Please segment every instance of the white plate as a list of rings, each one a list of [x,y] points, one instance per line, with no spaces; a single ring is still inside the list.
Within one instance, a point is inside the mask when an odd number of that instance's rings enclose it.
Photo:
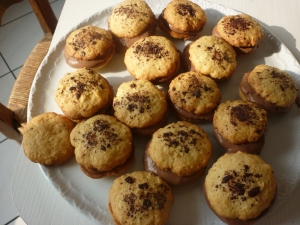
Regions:
[[[299,130],[300,124],[299,111],[295,104],[288,114],[276,116],[269,118],[265,145],[261,157],[273,167],[278,185],[277,197],[274,206],[268,211],[267,216],[281,205],[284,201],[294,190],[299,183],[300,171]],[[105,224],[114,224],[108,210],[108,191],[115,177],[110,177],[94,180],[84,175],[80,170],[74,158],[59,167],[40,167],[46,178],[69,203],[98,223]],[[238,86],[244,73],[251,70],[258,64],[266,64],[284,70],[293,76],[300,87],[300,66],[287,48],[272,34],[264,28],[265,36],[258,49],[251,55],[238,56],[238,65],[235,73],[229,82],[219,85],[222,93],[222,102],[229,99],[239,99],[238,92]],[[63,38],[55,48],[51,49],[50,53],[40,68],[34,81],[31,91],[29,102],[28,119],[44,112],[52,111],[62,113],[54,100],[54,93],[59,80],[64,74],[74,70],[65,63],[62,52],[65,42]],[[205,202],[202,192],[202,185],[204,178],[191,184],[172,188],[175,195],[175,202],[172,208],[169,224],[222,224],[218,218],[210,211]],[[116,91],[120,83],[132,79],[123,62],[124,54],[115,54],[113,58],[108,65],[99,71],[110,83]],[[240,13],[231,9],[212,3],[199,0],[197,3],[205,10],[208,20],[202,35],[210,35],[213,27],[222,16]],[[107,29],[107,20],[112,8],[108,8],[88,18],[66,33],[65,38],[71,31],[88,24],[92,24]],[[148,138],[143,138],[134,141],[136,151],[135,162],[127,172],[138,170],[143,170],[142,161],[142,153]],[[208,133],[213,144],[213,155],[209,164],[209,168],[224,151],[216,142],[213,136],[210,122],[198,124]],[[148,1],[148,3],[157,16],[169,1],[164,0],[156,1]],[[183,49],[187,42],[172,39],[179,50]]]

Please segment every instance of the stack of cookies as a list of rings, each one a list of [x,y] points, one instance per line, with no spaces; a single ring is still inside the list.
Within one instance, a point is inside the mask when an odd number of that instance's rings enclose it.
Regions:
[[[91,25],[80,28],[70,33],[66,40],[64,51],[65,62],[70,66],[70,72],[63,75],[57,86],[54,98],[64,115],[53,113],[45,113],[29,121],[24,132],[23,148],[29,159],[43,165],[61,165],[75,154],[75,158],[83,173],[89,177],[97,179],[112,175],[117,176],[108,193],[109,207],[112,217],[116,224],[167,224],[174,199],[173,188],[191,183],[204,177],[203,191],[208,205],[217,216],[226,223],[249,224],[256,220],[269,208],[275,197],[276,183],[272,168],[261,158],[260,154],[264,147],[269,115],[288,113],[298,96],[297,84],[289,74],[277,68],[266,65],[257,65],[251,72],[247,71],[236,88],[241,98],[233,99],[222,99],[223,94],[219,86],[229,85],[238,65],[238,57],[241,53],[245,57],[257,49],[263,37],[263,30],[259,23],[249,16],[244,14],[224,16],[214,27],[210,35],[200,33],[209,21],[200,5],[187,0],[174,0],[167,4],[157,18],[147,3],[142,0],[125,0],[114,7],[108,19],[108,30]],[[132,79],[113,88],[109,83],[110,77],[101,75],[101,68],[105,66],[108,71],[115,54],[120,54]],[[141,160],[145,166],[137,171],[125,174],[135,160]],[[143,149],[135,149],[133,142],[141,137],[146,139]],[[207,172],[214,151],[220,151],[220,157]],[[202,124],[208,124],[213,131],[211,136],[202,128]],[[213,149],[213,141],[219,144],[225,151]],[[143,158],[135,159],[136,151],[143,152]],[[175,40],[183,43],[183,49],[178,50]],[[50,146],[42,150],[40,146]]]

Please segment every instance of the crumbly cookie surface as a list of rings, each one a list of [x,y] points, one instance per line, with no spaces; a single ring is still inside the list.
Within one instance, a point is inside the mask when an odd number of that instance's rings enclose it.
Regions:
[[[215,112],[213,120],[213,126],[218,132],[221,136],[229,141],[234,144],[241,144],[250,142],[254,142],[261,138],[265,132],[267,127],[267,112],[263,109],[257,105],[251,102],[240,100],[236,100],[234,101],[227,101],[220,104]]]
[[[85,168],[90,170],[109,171],[117,166],[125,163],[131,154],[133,148],[131,131],[127,126],[121,123],[114,117],[106,115],[97,115],[85,121],[78,123],[71,133],[70,136],[71,143],[75,148],[76,161]]]
[[[298,89],[294,80],[289,74],[284,71],[277,68],[266,65],[261,64],[256,66],[250,74],[248,78],[248,82],[255,91],[257,93],[263,98],[267,101],[275,104],[280,107],[288,107],[292,105],[295,101],[298,94]]]
[[[69,73],[65,74],[63,78],[60,80],[55,92],[55,100],[58,105],[64,113],[68,117],[73,120],[79,120],[83,118],[87,118],[91,116],[101,109],[101,108],[105,107],[109,100],[111,95],[113,95],[112,90],[106,79],[93,69],[81,68]]]
[[[237,15],[224,16],[217,24],[216,29],[220,36],[225,40],[232,45],[236,47],[255,47],[258,43],[258,42],[262,40],[264,35],[261,27],[259,23],[250,16],[245,14],[241,14]]]
[[[177,50],[172,42],[166,38],[161,36],[149,36],[141,39],[137,41],[126,51],[124,61],[128,71],[132,75],[137,79],[141,79],[148,80],[152,82],[163,82],[169,80],[174,77],[177,73],[180,67],[180,61],[179,54]]]
[[[75,123],[67,118],[66,116],[54,113],[55,112],[48,112],[37,116],[33,118],[28,122],[24,128],[22,145],[24,150],[25,155],[33,162],[48,166],[49,165],[53,165],[57,166],[60,165],[69,159],[74,156],[74,148],[70,142],[70,134],[72,130],[75,126]]]
[[[90,61],[93,60],[99,60],[101,59],[106,60],[109,54],[111,56],[114,51],[114,45],[111,33],[104,29],[90,25],[85,26],[74,31],[67,37],[66,42],[65,50],[68,54],[70,56],[78,60]]]
[[[178,175],[179,176],[189,176],[203,168],[205,168],[211,158],[212,150],[212,146],[208,136],[203,129],[196,125],[185,121],[178,121],[178,122],[169,124],[163,128],[160,129],[153,134],[148,150],[149,155],[153,162],[160,168],[164,170],[169,170]]]
[[[115,180],[109,192],[109,208],[114,220],[116,224],[126,224],[149,225],[155,224],[160,225],[166,224],[169,218],[171,206],[173,205],[174,197],[171,189],[165,181],[159,177],[149,172],[143,171],[138,171],[126,174],[119,177]]]
[[[180,34],[191,34],[191,32],[194,32],[194,35],[202,30],[207,20],[206,15],[203,9],[197,4],[193,2],[185,0],[177,0],[175,1],[171,1],[166,7],[162,13],[163,18],[167,24],[170,30]],[[172,35],[170,32],[171,36],[176,36],[176,34]]]
[[[261,214],[265,209],[269,207],[275,195],[276,187],[276,181],[271,166],[266,163],[258,156],[241,152],[235,153],[227,153],[220,157],[213,165],[209,171],[205,179],[205,186],[209,203],[217,214],[223,217],[230,218],[236,218],[244,220],[255,218]]]
[[[116,5],[109,17],[108,22],[109,30],[115,35],[120,38],[134,38],[142,33],[151,26],[156,26],[156,19],[154,14],[151,9],[145,1],[141,0],[126,0]]]
[[[162,119],[167,111],[167,102],[165,93],[149,81],[145,80],[132,80],[134,81],[125,82],[120,85],[117,91],[116,96],[113,101],[114,115],[121,121],[125,124],[132,128],[143,128],[148,127],[154,125]]]
[[[196,71],[200,72],[205,75],[209,75],[212,78],[218,80],[227,79],[231,77],[235,70],[237,65],[236,57],[236,53],[231,45],[222,39],[214,36],[203,36],[198,39],[190,44],[189,51],[189,58],[194,69]]]
[[[172,103],[181,109],[196,114],[204,114],[209,112],[216,108],[220,102],[221,98],[221,93],[219,88],[215,81],[206,76],[205,76],[198,72],[194,72],[190,71],[179,75],[171,81],[168,92]]]

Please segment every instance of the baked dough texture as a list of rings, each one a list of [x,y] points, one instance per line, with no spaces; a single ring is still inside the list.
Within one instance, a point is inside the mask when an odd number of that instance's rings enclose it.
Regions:
[[[177,75],[180,68],[180,59],[179,54],[175,46],[171,41],[164,37],[160,36],[149,36],[141,39],[137,41],[126,51],[124,61],[128,71],[132,75],[137,79],[149,80],[154,83],[161,83],[166,82],[170,80]]]
[[[170,97],[171,102],[179,108],[184,110],[190,113],[198,114],[205,114],[212,111],[219,105],[221,98],[221,93],[219,88],[215,81],[208,77],[198,72],[189,71],[191,72],[182,73],[173,79],[170,84],[168,92]]]
[[[135,172],[126,174],[119,177],[115,180],[109,192],[109,208],[112,216],[116,224],[121,225],[129,224],[144,225],[162,225],[166,224],[169,218],[171,208],[174,201],[174,197],[171,189],[165,181],[158,176],[146,171],[137,171]]]
[[[66,116],[73,120],[81,120],[90,117],[109,104],[111,104],[110,100],[111,100],[113,95],[113,91],[108,82],[108,81],[95,70],[86,68],[82,68],[66,74],[60,80],[55,92],[55,100],[58,105]]]
[[[152,126],[158,123],[164,117],[167,112],[167,105],[166,94],[156,86],[149,81],[145,80],[132,80],[134,81],[125,82],[120,85],[117,91],[116,96],[113,101],[114,114],[117,119],[131,128],[143,128]]]
[[[129,128],[125,125],[121,123],[114,117],[106,115],[96,115],[83,122],[78,123],[72,131],[70,135],[71,144],[75,147],[75,154],[77,163],[87,170],[102,172],[108,172],[114,169],[114,168],[123,164],[128,160],[133,151],[132,134]]]
[[[227,80],[232,76],[236,68],[237,64],[236,57],[236,53],[231,45],[222,39],[214,36],[203,36],[198,39],[190,44],[189,49],[189,57],[191,64],[194,69],[191,69],[200,72],[205,75],[209,76],[217,81]]]
[[[138,36],[144,32],[152,26],[156,26],[156,19],[154,14],[151,9],[145,1],[139,0],[125,0],[115,6],[113,10],[108,19],[108,23],[109,29],[114,35],[120,38],[126,38],[130,39],[134,38]]]
[[[253,89],[263,98],[267,101],[272,103],[280,107],[290,107],[295,101],[298,95],[298,89],[294,80],[289,74],[284,71],[277,68],[262,64],[256,66],[250,73],[248,78],[248,82]]]
[[[266,163],[263,159],[256,155],[239,152],[235,153],[226,153],[217,160],[210,169],[205,179],[205,184],[208,202],[216,214],[222,217],[246,220],[258,217],[261,213],[269,207],[275,196],[276,188],[276,180],[272,169],[270,165]]]
[[[153,162],[161,169],[170,171],[179,176],[189,176],[198,171],[206,167],[212,155],[212,145],[205,131],[197,125],[184,121],[178,121],[178,122],[169,124],[163,128],[156,131],[153,135],[148,148],[148,153]]]
[[[220,104],[215,112],[213,120],[213,126],[223,138],[234,144],[241,144],[250,142],[254,142],[261,138],[264,134],[266,130],[267,126],[267,112],[256,104],[248,101],[239,100],[229,101],[229,100],[225,102]]]
[[[60,165],[69,159],[74,156],[74,148],[70,142],[70,134],[72,130],[75,126],[75,123],[67,118],[66,116],[52,112],[47,112],[34,117],[25,125],[23,132],[23,139],[22,144],[24,151],[25,155],[33,162],[38,163],[42,165],[48,166],[52,165],[56,166]]]
[[[259,23],[250,16],[246,14],[240,14],[238,15],[233,15],[225,16],[216,24],[216,29],[221,38],[225,40],[230,44],[236,47],[250,47],[254,48],[263,38],[264,34],[262,29]]]

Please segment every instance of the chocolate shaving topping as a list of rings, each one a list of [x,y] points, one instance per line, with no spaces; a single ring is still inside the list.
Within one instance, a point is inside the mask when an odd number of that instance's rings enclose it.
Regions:
[[[260,191],[260,187],[255,187],[251,189],[248,193],[248,194],[250,197],[254,197],[259,194]]]
[[[177,13],[181,15],[182,16],[186,16],[195,17],[196,13],[195,9],[190,5],[188,4],[178,4],[177,7]]]
[[[130,184],[133,184],[135,181],[135,179],[130,176],[129,176],[125,178],[125,181]]]
[[[123,200],[123,201],[127,203],[127,208],[126,206],[127,213],[125,214],[129,217],[133,217],[138,213],[142,213],[150,209],[153,210],[160,210],[164,209],[167,199],[166,195],[170,190],[166,185],[162,184],[157,185],[155,184],[141,183],[143,184],[138,184],[138,188],[139,188],[138,194],[135,194],[132,192],[129,194],[124,195]],[[129,176],[124,180],[127,182],[131,184],[135,183],[135,179],[130,176]],[[155,185],[157,187],[152,187]]]
[[[259,118],[255,111],[248,105],[246,104],[241,104],[231,108],[230,113],[231,118],[230,119],[230,123],[235,126],[237,126],[237,124],[236,120],[248,124],[246,125],[253,124],[255,120],[259,120]]]
[[[168,51],[162,46],[158,43],[153,42],[149,41],[142,41],[136,45],[133,52],[137,57],[142,56],[147,58],[147,60],[152,59],[159,59],[170,56],[169,55],[169,51]]]
[[[221,189],[223,191],[230,192],[230,200],[233,201],[245,201],[250,197],[252,198],[256,196],[260,193],[260,188],[259,186],[253,187],[253,184],[257,183],[257,180],[262,178],[262,174],[255,174],[251,172],[251,170],[250,166],[245,164],[241,170],[239,171],[230,170],[226,171],[225,172],[223,177],[221,177],[220,183],[215,185],[216,190],[217,189]]]
[[[222,22],[224,26],[224,32],[230,34],[228,35],[233,35],[237,32],[240,31],[244,31],[248,30],[253,26],[251,21],[248,20],[238,15],[238,16],[228,18],[230,19],[225,20]]]

